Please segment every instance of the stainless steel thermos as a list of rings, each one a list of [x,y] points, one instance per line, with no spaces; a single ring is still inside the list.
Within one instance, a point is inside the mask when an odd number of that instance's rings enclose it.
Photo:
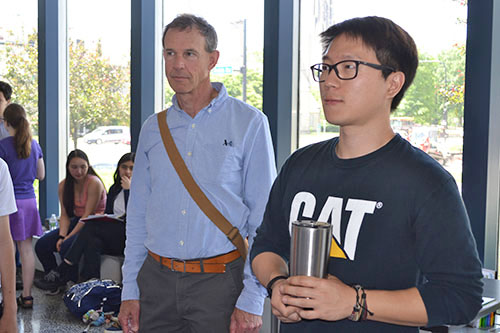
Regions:
[[[329,256],[332,238],[330,223],[306,220],[292,222],[291,246],[290,265],[290,276],[301,275],[312,276],[322,278],[326,277]]]

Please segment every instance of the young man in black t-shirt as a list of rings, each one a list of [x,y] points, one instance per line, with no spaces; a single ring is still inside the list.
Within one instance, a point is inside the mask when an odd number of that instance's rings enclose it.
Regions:
[[[430,157],[393,132],[390,123],[390,113],[395,110],[415,75],[418,64],[417,50],[413,40],[405,31],[388,19],[375,17],[353,19],[334,25],[321,34],[324,49],[323,62],[311,67],[315,80],[319,82],[326,121],[340,126],[340,137],[299,149],[286,162],[273,186],[262,225],[258,230],[251,253],[253,271],[259,280],[272,294],[271,302],[274,314],[282,321],[281,332],[418,332],[418,327],[446,324],[464,324],[473,319],[481,305],[482,284],[481,267],[467,214],[453,177]],[[301,276],[288,277],[288,262],[290,254],[290,223],[301,218],[332,223],[332,242],[327,279]]]

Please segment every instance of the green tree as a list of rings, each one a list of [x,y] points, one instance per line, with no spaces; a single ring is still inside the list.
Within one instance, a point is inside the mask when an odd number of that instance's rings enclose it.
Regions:
[[[428,55],[420,55],[420,63],[414,81],[406,93],[404,98],[394,115],[397,116],[410,116],[414,117],[416,123],[428,125],[462,126],[463,112],[465,54],[463,46],[456,45],[452,48],[444,51],[439,54],[437,58],[433,58]]]
[[[100,40],[94,49],[87,49],[83,41],[75,41],[69,40],[69,108],[70,134],[76,148],[78,133],[82,128],[92,129],[102,125],[128,125],[130,111],[130,66],[113,65],[107,58],[103,57]],[[38,128],[38,56],[37,33],[33,32],[27,36],[26,40],[19,39],[15,42],[5,46],[4,55],[6,60],[4,77],[14,88],[13,100],[25,107],[35,132]]]
[[[247,72],[247,98],[246,102],[251,105],[262,111],[263,77],[262,72],[257,70],[249,69]],[[228,75],[211,75],[211,82],[222,82],[226,88],[228,95],[241,100],[242,96],[243,86],[242,88],[243,77],[241,73],[235,73]],[[173,90],[169,87],[168,82],[165,86],[165,101],[166,105],[171,105],[171,99],[174,94]]]
[[[247,69],[247,88],[246,95],[247,99],[246,102],[251,105],[260,110],[262,110],[263,81],[263,76],[262,72],[254,69]],[[240,73],[234,73],[230,75],[212,75],[211,79],[212,81],[221,82],[225,85],[229,95],[241,100],[243,97],[243,75]]]
[[[465,45],[455,45],[453,48],[442,52],[438,57],[443,65],[438,71],[438,75],[443,79],[442,84],[439,89],[439,94],[443,102],[441,109],[446,116],[446,123],[455,126],[463,126],[463,109],[464,101],[465,79],[464,71],[465,65]]]
[[[165,79],[165,88],[164,86],[165,92],[165,104],[168,108],[172,103],[171,101],[172,99],[172,98],[175,93],[171,88],[167,81]]]
[[[404,98],[401,102],[400,105],[393,115],[398,116],[409,116],[414,117],[416,123],[425,124],[438,124],[441,118],[439,111],[440,105],[439,97],[437,92],[439,79],[436,73],[436,68],[440,63],[434,63],[432,59],[426,55],[420,55],[420,63],[416,75],[412,84],[407,91]]]
[[[261,71],[249,69],[247,73],[247,102],[251,105],[255,107],[260,110],[262,110],[263,104],[263,74]]]
[[[12,98],[13,102],[20,104],[25,108],[30,122],[35,133],[38,131],[38,53],[37,34],[34,32],[27,36],[26,40],[17,39],[14,43],[6,43],[6,46],[1,55],[5,62],[5,67],[4,80],[7,80],[13,88],[13,94]],[[11,31],[8,38],[12,40],[14,36]]]
[[[242,77],[241,73],[233,73],[229,75],[211,75],[211,82],[219,82],[223,83],[226,88],[228,95],[236,98],[241,99],[242,97]]]
[[[70,133],[76,148],[77,144],[78,133],[82,128],[93,129],[98,126],[107,125],[129,125],[130,103],[130,86],[129,81],[130,73],[129,66],[112,65],[102,54],[101,44],[99,40],[95,49],[87,49],[84,42],[69,40],[70,92]]]

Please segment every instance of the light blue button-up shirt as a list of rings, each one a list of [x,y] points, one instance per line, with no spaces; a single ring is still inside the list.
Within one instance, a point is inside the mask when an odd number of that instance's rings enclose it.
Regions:
[[[261,223],[271,186],[276,176],[274,154],[267,117],[260,111],[228,95],[224,86],[219,83],[211,83],[220,94],[193,118],[179,108],[175,95],[167,114],[167,122],[177,147],[193,177],[209,199],[232,224],[238,228],[243,237],[248,237],[251,247],[257,228]],[[139,291],[136,280],[138,273],[149,250],[161,256],[186,260],[215,256],[232,251],[236,248],[219,229],[202,212],[184,187],[169,159],[160,136],[156,113],[146,120],[141,130],[136,156],[127,211],[126,245],[123,269],[123,300],[139,299]],[[247,257],[244,272],[244,287],[236,305],[241,310],[258,315],[262,314],[264,300],[266,293],[253,274]]]
[[[9,132],[8,131],[5,127],[4,121],[2,120],[0,120],[0,140],[2,140],[2,139],[10,136]]]

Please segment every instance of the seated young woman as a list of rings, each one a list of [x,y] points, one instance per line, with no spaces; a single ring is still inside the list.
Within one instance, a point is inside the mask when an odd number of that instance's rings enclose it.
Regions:
[[[125,216],[129,193],[131,179],[135,157],[135,153],[127,153],[120,158],[114,176],[114,183],[110,188],[107,197],[106,209],[105,213],[120,217],[124,221],[112,221],[101,219],[93,219],[84,223],[84,225],[71,247],[67,252],[61,264],[55,269],[54,280],[41,280],[36,285],[40,288],[55,293],[69,281],[72,280],[72,274],[74,267],[78,265],[82,256],[84,257],[83,268],[81,272],[81,280],[87,280],[93,278],[100,278],[100,257],[102,254],[115,255],[123,255],[125,244]]]
[[[57,276],[55,269],[57,264],[54,252],[59,252],[62,259],[65,256],[76,236],[83,227],[84,223],[79,223],[80,219],[91,215],[104,213],[106,200],[106,192],[103,183],[95,171],[90,165],[88,157],[83,151],[76,149],[68,155],[66,163],[66,178],[59,183],[58,192],[61,209],[60,219],[59,223],[60,227],[47,233],[37,241],[35,251],[46,273],[43,279],[39,280],[35,280],[35,286],[39,287],[40,281],[53,281]],[[76,281],[78,277],[78,268],[71,270],[71,280]]]

